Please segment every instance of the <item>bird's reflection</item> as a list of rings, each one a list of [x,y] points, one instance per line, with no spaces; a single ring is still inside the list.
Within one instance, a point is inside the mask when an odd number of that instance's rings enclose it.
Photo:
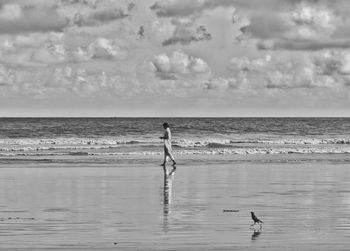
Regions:
[[[164,173],[164,177],[163,196],[163,215],[164,217],[163,228],[165,232],[169,230],[168,223],[168,217],[170,212],[170,208],[172,196],[172,186],[175,172],[176,168],[174,166],[173,169],[169,171],[166,167],[163,167]]]
[[[254,231],[251,237],[251,240],[254,241],[258,238],[261,234],[262,233],[260,229],[259,230],[255,229],[254,230]]]

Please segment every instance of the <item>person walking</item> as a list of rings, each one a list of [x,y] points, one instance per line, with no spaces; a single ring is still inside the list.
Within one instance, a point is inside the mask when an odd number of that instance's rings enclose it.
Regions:
[[[165,166],[167,162],[168,158],[170,158],[173,162],[173,166],[177,165],[176,164],[175,160],[172,153],[171,138],[171,133],[169,125],[166,121],[164,124],[163,122],[163,128],[165,129],[164,136],[159,138],[164,140],[164,161],[162,165],[163,166]]]

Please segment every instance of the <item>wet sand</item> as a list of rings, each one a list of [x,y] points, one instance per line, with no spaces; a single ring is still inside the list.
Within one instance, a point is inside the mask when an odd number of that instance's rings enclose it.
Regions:
[[[62,165],[53,167],[45,163],[37,167],[25,167],[18,165],[0,169],[0,249],[5,250],[184,250],[349,250],[350,234],[350,166],[346,164],[333,164],[328,162],[282,163],[211,162],[207,164],[203,161],[186,165],[178,165],[177,170],[171,175],[164,174],[162,167],[148,163],[143,166],[138,160],[137,164],[81,166]],[[262,229],[258,227],[250,228],[251,223],[250,211],[254,211],[264,222]],[[233,210],[233,212],[223,212],[223,210]]]

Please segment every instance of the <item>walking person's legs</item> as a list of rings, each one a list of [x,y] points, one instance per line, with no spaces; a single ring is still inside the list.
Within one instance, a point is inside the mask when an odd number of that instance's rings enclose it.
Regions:
[[[174,158],[171,152],[168,152],[168,157],[173,161],[173,165],[177,164],[176,163]]]
[[[166,146],[164,146],[164,160],[162,165],[165,166],[167,161],[168,155],[168,150]]]

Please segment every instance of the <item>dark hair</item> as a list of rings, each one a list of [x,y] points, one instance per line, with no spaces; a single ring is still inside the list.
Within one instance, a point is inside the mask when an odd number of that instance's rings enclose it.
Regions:
[[[169,125],[166,121],[164,124],[163,122],[163,127],[168,128],[169,128]]]

